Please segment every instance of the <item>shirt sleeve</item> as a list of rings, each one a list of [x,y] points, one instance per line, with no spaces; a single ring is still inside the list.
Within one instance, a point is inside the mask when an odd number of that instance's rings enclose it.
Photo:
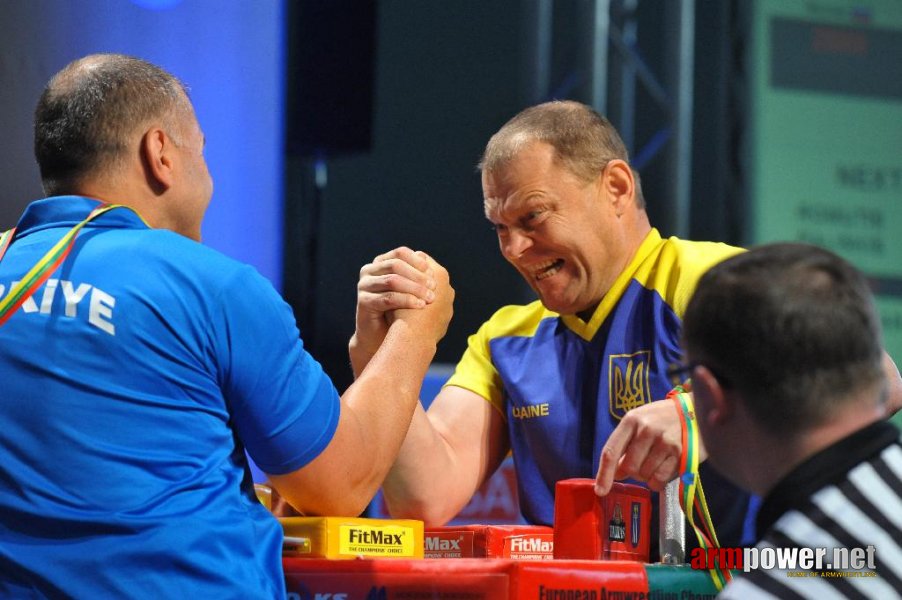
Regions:
[[[319,455],[331,441],[337,427],[340,409],[339,396],[333,384],[318,362],[304,349],[292,311],[268,281],[248,266],[239,272],[225,287],[220,301],[222,321],[214,330],[221,388],[239,438],[256,464],[267,474],[285,474],[301,468]]]
[[[676,285],[665,297],[681,319],[694,292],[700,278],[713,266],[734,255],[744,251],[744,249],[714,242],[692,242],[676,239],[674,244],[668,247],[662,255],[662,260],[672,262]]]
[[[502,393],[502,385],[500,377],[491,359],[490,343],[490,321],[481,326],[479,330],[468,338],[468,345],[453,374],[443,387],[450,386],[455,386],[467,389],[486,399],[503,415],[505,414]]]

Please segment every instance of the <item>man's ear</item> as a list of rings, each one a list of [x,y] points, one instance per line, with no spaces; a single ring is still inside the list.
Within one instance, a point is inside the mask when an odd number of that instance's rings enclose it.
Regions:
[[[174,145],[172,138],[167,135],[165,131],[159,128],[152,128],[147,131],[142,138],[141,147],[142,160],[145,166],[145,171],[148,183],[157,193],[162,193],[169,189],[174,184],[174,177],[172,152]]]
[[[634,201],[635,191],[635,180],[631,169],[626,161],[619,159],[614,159],[608,162],[600,176],[600,182],[617,212],[618,216],[627,208],[629,201]]]
[[[692,377],[692,388],[697,402],[700,397],[705,404],[704,416],[707,425],[712,427],[723,425],[731,418],[735,409],[733,404],[734,400],[731,394],[727,393],[716,377],[704,365],[700,365],[695,368]]]

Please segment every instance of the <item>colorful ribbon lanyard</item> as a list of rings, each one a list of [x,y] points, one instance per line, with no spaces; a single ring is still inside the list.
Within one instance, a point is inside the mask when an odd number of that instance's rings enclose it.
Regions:
[[[9,292],[0,302],[0,327],[4,324],[18,309],[49,277],[63,261],[72,249],[76,237],[80,230],[95,217],[121,206],[113,204],[100,204],[86,218],[72,228],[32,267],[20,281],[13,285]],[[17,229],[13,228],[0,234],[0,259],[1,261],[14,236]]]
[[[711,520],[698,470],[698,450],[699,446],[697,425],[695,419],[694,406],[691,394],[685,392],[681,386],[677,386],[666,396],[674,401],[680,417],[682,437],[682,449],[679,469],[680,475],[679,494],[681,507],[695,533],[702,550],[709,556],[708,548],[719,549],[719,544],[713,524]],[[714,560],[714,566],[708,570],[718,592],[732,579],[732,575],[728,569],[722,569]],[[700,520],[700,524],[696,524],[696,517]]]

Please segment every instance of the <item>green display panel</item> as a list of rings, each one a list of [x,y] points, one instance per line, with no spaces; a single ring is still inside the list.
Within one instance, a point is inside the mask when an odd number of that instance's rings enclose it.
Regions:
[[[747,241],[752,244],[782,240],[805,241],[826,247],[849,259],[873,280],[883,324],[886,348],[899,365],[902,361],[902,3],[898,0],[847,1],[839,0],[760,0],[749,4],[751,28],[748,64],[751,88],[747,130],[750,196]]]

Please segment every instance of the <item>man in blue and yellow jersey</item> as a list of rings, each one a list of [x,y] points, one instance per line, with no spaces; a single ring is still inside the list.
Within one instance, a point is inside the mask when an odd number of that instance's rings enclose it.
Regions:
[[[538,295],[538,302],[500,308],[473,336],[453,375],[426,412],[418,408],[401,452],[383,487],[386,501],[392,515],[420,518],[433,525],[452,519],[511,450],[517,471],[521,511],[529,522],[551,525],[553,521],[555,483],[560,479],[598,476],[597,493],[606,494],[614,477],[633,477],[658,490],[676,475],[681,443],[679,423],[672,402],[660,402],[674,385],[666,370],[680,360],[681,317],[699,278],[709,267],[742,250],[724,244],[664,238],[650,225],[637,174],[631,168],[625,146],[610,122],[590,108],[575,102],[552,102],[525,109],[490,139],[480,164],[486,217],[496,228],[501,252]],[[382,311],[405,305],[424,293],[415,269],[406,264],[413,251],[402,247],[380,256],[362,269],[358,290],[357,331],[349,347],[355,373],[361,372],[378,345],[386,324]],[[749,498],[713,472],[702,472],[713,517],[723,544],[738,545]]]

